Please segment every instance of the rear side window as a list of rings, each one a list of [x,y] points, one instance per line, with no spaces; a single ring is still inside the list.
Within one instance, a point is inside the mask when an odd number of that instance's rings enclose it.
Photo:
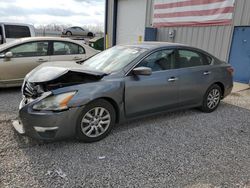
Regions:
[[[79,27],[77,29],[84,31],[84,29]]]
[[[53,42],[53,55],[65,55],[80,54],[84,54],[85,52],[84,48],[83,48],[80,46],[76,44],[68,42]]]
[[[206,65],[210,65],[212,63],[213,59],[210,57],[206,55],[203,55],[203,64]]]
[[[209,57],[205,55],[195,51],[187,50],[178,50],[178,54],[177,52],[175,62],[175,67],[178,68],[194,67],[196,66],[207,65],[211,64],[212,59]]]
[[[15,38],[30,37],[31,35],[29,27],[25,26],[11,25],[5,25],[5,32],[6,38]]]

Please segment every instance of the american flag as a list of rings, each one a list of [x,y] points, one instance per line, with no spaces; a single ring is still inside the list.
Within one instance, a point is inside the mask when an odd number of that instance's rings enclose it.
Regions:
[[[200,26],[221,25],[228,25],[232,23],[232,16],[234,8],[234,0],[154,0],[154,6],[153,23],[154,27],[182,26]]]

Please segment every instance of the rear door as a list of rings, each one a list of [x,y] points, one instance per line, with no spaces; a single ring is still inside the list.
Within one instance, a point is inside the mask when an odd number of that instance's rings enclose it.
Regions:
[[[77,44],[69,42],[59,41],[54,41],[52,44],[52,50],[51,61],[80,61],[86,59],[86,53],[85,49],[81,46]]]
[[[153,53],[140,62],[136,67],[150,67],[152,70],[152,74],[148,76],[138,75],[133,75],[132,72],[126,76],[125,81],[125,107],[126,115],[131,117],[145,113],[150,113],[159,111],[168,108],[170,109],[178,106],[178,97],[179,87],[178,80],[176,77],[176,70],[173,70],[174,50],[168,49],[164,50],[160,50]]]
[[[213,80],[213,74],[212,66],[210,65],[212,61],[212,58],[202,53],[198,52],[194,50],[186,49],[178,49],[176,52],[175,64],[175,68],[180,71],[179,72],[179,77],[180,91],[179,95],[180,99],[179,99],[182,106],[194,105],[199,103],[203,100],[203,96]]]
[[[48,54],[48,41],[34,41],[36,42],[32,42],[26,43],[12,47],[0,53],[3,54],[7,52],[11,52],[13,53],[13,57],[9,58],[1,58],[0,61],[0,81],[3,82],[14,83],[18,82],[22,82],[22,81],[26,74],[39,65],[50,60],[50,58]]]

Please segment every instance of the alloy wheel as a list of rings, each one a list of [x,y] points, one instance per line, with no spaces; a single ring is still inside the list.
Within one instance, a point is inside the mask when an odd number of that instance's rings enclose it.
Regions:
[[[108,110],[102,107],[94,107],[85,114],[81,121],[81,127],[82,133],[89,137],[97,137],[103,134],[109,128],[111,121],[111,116]]]
[[[215,107],[219,104],[221,95],[219,90],[215,88],[211,90],[208,95],[207,100],[207,107],[210,109],[212,109],[217,108]]]

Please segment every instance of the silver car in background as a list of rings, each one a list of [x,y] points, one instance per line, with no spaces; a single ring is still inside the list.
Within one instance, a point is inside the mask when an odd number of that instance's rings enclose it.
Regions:
[[[220,100],[228,95],[231,91],[233,86],[232,77],[233,70],[230,65],[199,49],[194,48],[179,44],[165,43],[150,43],[148,42],[135,45],[123,45],[113,47],[98,54],[81,64],[77,64],[73,62],[59,62],[52,64],[44,64],[38,67],[27,75],[23,84],[22,92],[24,97],[19,107],[19,114],[20,120],[13,123],[13,125],[18,132],[42,140],[51,140],[74,137],[86,142],[98,141],[106,136],[116,124],[129,119],[147,115],[164,111],[170,111],[179,109],[199,107],[204,112],[212,112],[219,106]]]
[[[94,37],[94,33],[86,29],[76,26],[74,27],[70,27],[66,29],[64,29],[62,33],[63,35],[72,36],[83,36]]]

